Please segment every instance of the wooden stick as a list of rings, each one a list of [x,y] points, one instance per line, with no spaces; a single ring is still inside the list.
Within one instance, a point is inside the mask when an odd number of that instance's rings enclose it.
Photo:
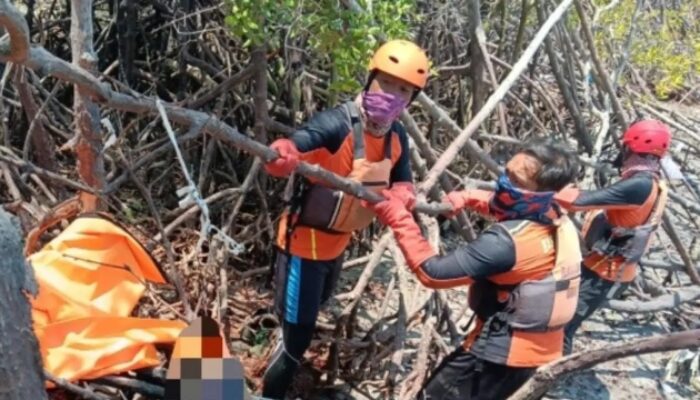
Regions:
[[[559,20],[574,0],[563,0],[545,22],[535,36],[513,68],[503,81],[497,90],[489,97],[484,106],[474,117],[455,140],[449,146],[431,169],[425,181],[421,183],[420,190],[425,193],[436,184],[438,178],[459,153],[471,136],[487,118],[525,70],[539,47],[548,33]]]
[[[677,289],[671,293],[659,296],[649,301],[643,301],[631,300],[627,301],[611,300],[608,302],[607,307],[617,311],[631,313],[650,313],[665,310],[675,309],[682,304],[696,300],[700,297],[700,288],[694,287]]]
[[[80,398],[88,400],[111,400],[110,397],[102,394],[96,393],[90,389],[87,389],[72,383],[64,379],[52,376],[52,375],[45,371],[44,374],[47,380],[53,383],[58,387],[65,390],[80,396]]]
[[[99,193],[92,188],[66,178],[61,175],[43,169],[31,163],[27,162],[0,154],[0,161],[11,164],[24,170],[46,178],[54,182],[73,189],[91,193]]]
[[[662,225],[675,247],[684,263],[687,272],[692,282],[697,285],[700,285],[700,276],[695,268],[694,263],[684,246],[672,222],[671,222],[668,210],[665,210],[662,217],[663,221]]]
[[[99,378],[94,381],[97,383],[102,384],[120,389],[125,389],[150,397],[163,398],[165,394],[165,390],[164,387],[136,379],[122,376],[104,376],[106,377]]]

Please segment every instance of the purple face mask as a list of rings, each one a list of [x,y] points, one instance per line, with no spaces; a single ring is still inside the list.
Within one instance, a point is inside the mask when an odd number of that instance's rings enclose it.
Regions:
[[[389,93],[373,92],[363,92],[362,97],[362,106],[366,116],[370,122],[378,126],[388,128],[394,120],[396,120],[409,102],[399,97]]]

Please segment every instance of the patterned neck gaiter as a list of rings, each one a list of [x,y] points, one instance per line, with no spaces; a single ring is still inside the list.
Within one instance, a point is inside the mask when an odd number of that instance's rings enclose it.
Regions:
[[[498,221],[518,219],[524,219],[547,224],[553,224],[552,220],[546,216],[547,212],[551,209],[555,192],[536,192],[515,188],[506,174],[501,174],[497,181],[495,194],[490,203],[490,209],[492,214],[496,217]]]
[[[660,161],[657,157],[640,154],[632,153],[627,156],[622,165],[621,174],[623,179],[630,177],[636,173],[641,172],[651,172],[657,175],[660,175]]]

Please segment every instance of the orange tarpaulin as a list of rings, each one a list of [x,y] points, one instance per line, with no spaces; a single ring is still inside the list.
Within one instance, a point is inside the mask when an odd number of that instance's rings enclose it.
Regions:
[[[40,251],[30,256],[29,261],[34,269],[40,292],[32,302],[34,329],[39,341],[45,368],[51,375],[69,380],[92,379],[105,375],[158,365],[159,361],[154,343],[173,343],[187,324],[183,322],[129,317],[146,288],[145,281],[165,284],[165,279],[149,253],[126,231],[102,216],[84,216],[77,219]]]

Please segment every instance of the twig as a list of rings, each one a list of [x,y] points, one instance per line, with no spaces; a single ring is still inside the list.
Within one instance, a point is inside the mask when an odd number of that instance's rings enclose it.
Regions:
[[[111,398],[107,396],[93,392],[92,390],[81,387],[66,380],[61,378],[56,377],[52,375],[46,371],[44,371],[45,378],[53,383],[58,387],[62,389],[66,390],[79,396],[84,399],[91,400],[111,400]]]
[[[119,376],[107,376],[96,379],[95,382],[118,388],[119,389],[126,389],[146,396],[158,398],[163,398],[165,394],[165,389],[161,386],[155,385],[150,383],[127,377]]]
[[[0,161],[19,167],[22,170],[42,176],[54,182],[76,190],[98,195],[100,193],[94,189],[79,183],[47,170],[41,168],[29,162],[25,162],[18,159],[0,154]]]

